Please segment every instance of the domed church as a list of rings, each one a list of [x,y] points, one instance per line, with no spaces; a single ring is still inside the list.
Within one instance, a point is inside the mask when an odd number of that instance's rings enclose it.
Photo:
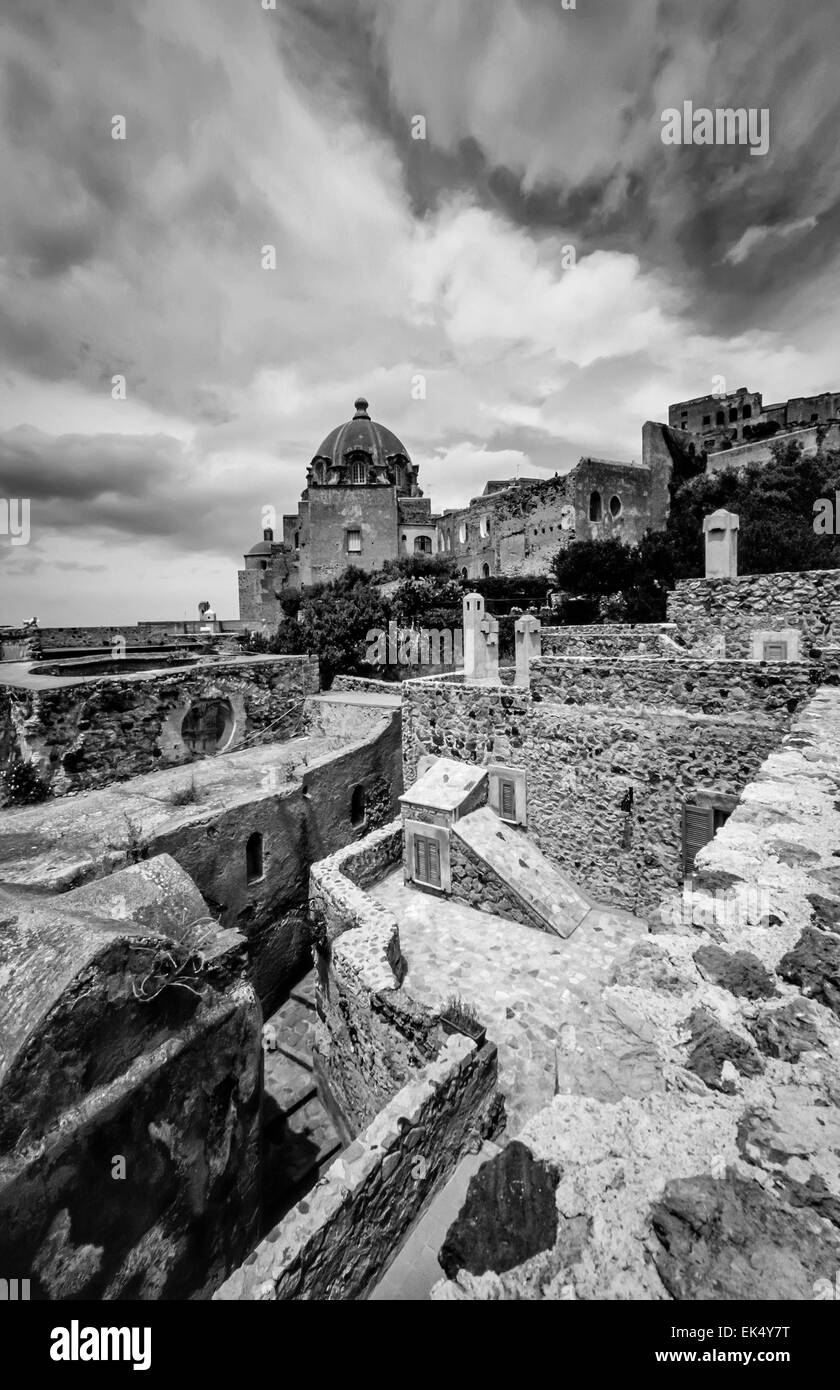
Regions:
[[[385,561],[417,552],[433,552],[436,533],[429,500],[424,498],[417,482],[417,468],[399,437],[369,416],[367,399],[357,398],[353,418],[330,431],[310,461],[297,515],[284,515],[282,540],[276,539],[273,527],[265,527],[262,540],[245,555],[245,570],[239,572],[240,618],[246,622],[275,624],[281,616],[280,600],[286,595],[309,585],[334,579],[351,564],[369,573],[383,569]]]

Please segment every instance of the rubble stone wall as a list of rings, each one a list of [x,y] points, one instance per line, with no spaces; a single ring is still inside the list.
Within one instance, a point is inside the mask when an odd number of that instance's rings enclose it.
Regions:
[[[171,765],[193,761],[194,755],[181,738],[181,723],[195,701],[217,699],[229,703],[233,724],[221,751],[232,751],[250,742],[274,742],[301,731],[305,698],[319,690],[318,660],[298,655],[251,662],[200,666],[174,674],[113,677],[50,689],[15,691],[9,703],[18,755],[36,762],[39,772],[50,784],[53,795],[107,785]]]
[[[727,658],[750,659],[752,633],[759,630],[799,629],[806,639],[802,648],[834,645],[832,630],[840,617],[840,569],[738,576],[734,579],[699,579],[680,581],[668,599],[668,620],[677,625],[683,641],[690,647],[709,642],[722,635],[725,640]]]

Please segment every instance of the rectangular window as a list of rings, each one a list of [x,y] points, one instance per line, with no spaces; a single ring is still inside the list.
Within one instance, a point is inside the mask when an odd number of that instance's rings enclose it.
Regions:
[[[361,553],[361,531],[357,529],[352,530],[348,530],[346,534],[347,540],[347,549],[348,553]]]
[[[416,880],[430,886],[441,887],[441,874],[440,849],[437,841],[433,839],[414,835],[414,864]]]
[[[516,797],[514,781],[500,780],[500,815],[503,820],[516,822]]]
[[[766,641],[763,645],[763,660],[767,662],[786,662],[788,658],[788,643],[781,641]]]

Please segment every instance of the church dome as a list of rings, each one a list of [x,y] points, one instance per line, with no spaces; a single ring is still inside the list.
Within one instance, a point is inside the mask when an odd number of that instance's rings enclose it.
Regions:
[[[267,541],[263,541],[254,545],[247,553],[248,556],[270,556],[272,552],[272,544]]]
[[[383,470],[387,468],[389,461],[402,460],[410,462],[408,451],[400,439],[391,431],[379,423],[372,420],[368,413],[368,401],[362,396],[355,401],[355,414],[349,422],[339,425],[329,433],[316,451],[313,461],[322,459],[338,469],[350,462],[354,456],[366,456],[375,470]]]

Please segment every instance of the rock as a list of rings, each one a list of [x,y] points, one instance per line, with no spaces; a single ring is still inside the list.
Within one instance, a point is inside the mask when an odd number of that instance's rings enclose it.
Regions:
[[[530,1150],[519,1141],[514,1141],[480,1168],[470,1181],[465,1203],[457,1219],[450,1227],[438,1257],[440,1264],[449,1278],[455,1278],[460,1269],[477,1276],[490,1271],[502,1273],[553,1247],[557,1239],[558,1221],[555,1194],[560,1175],[555,1169],[535,1159]]]
[[[796,1062],[802,1053],[815,1050],[822,1046],[811,1011],[812,1006],[805,1000],[795,1000],[779,1009],[762,1013],[753,1023],[747,1024],[761,1052],[770,1057],[789,1062]]]
[[[607,997],[601,1001],[592,1019],[577,1026],[575,1048],[565,1051],[557,1049],[555,1094],[583,1094],[610,1104],[628,1097],[637,1098],[665,1090],[662,1060],[655,1043],[656,1029],[619,997]]]
[[[773,978],[756,956],[744,950],[731,954],[715,944],[707,944],[700,947],[693,958],[704,979],[725,989],[735,996],[749,999],[772,998],[777,993]]]
[[[694,982],[678,972],[662,949],[650,941],[642,941],[635,944],[627,956],[617,962],[610,979],[610,984],[659,991],[673,995],[681,995],[694,988]]]
[[[735,1084],[723,1075],[724,1062],[729,1061],[742,1076],[753,1076],[763,1073],[764,1067],[758,1053],[742,1038],[724,1028],[707,1009],[697,1008],[688,1020],[693,1046],[686,1068],[699,1076],[708,1087],[730,1094],[735,1092]]]
[[[818,930],[813,925],[805,928],[796,947],[782,958],[776,969],[781,978],[800,987],[803,993],[828,1008],[840,1019],[840,936]]]
[[[667,1183],[661,1200],[652,1206],[653,1260],[663,1284],[675,1300],[813,1300],[818,1279],[839,1266],[840,1239],[826,1223],[780,1202],[756,1183],[729,1173],[724,1181],[702,1176]]]

